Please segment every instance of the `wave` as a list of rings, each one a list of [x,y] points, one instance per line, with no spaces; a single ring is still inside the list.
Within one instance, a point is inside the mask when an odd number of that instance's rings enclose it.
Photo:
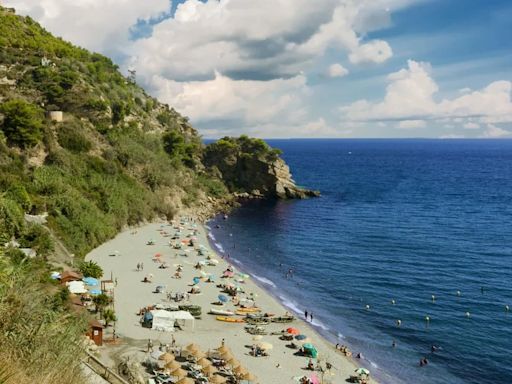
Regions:
[[[213,241],[217,240],[216,239],[214,235],[213,236],[212,232],[208,232],[208,236],[207,234],[208,238],[209,238]]]
[[[272,287],[276,288],[276,286],[274,282],[266,278],[258,276],[259,275],[252,274],[252,277],[257,280],[265,284],[272,286]]]
[[[297,304],[285,296],[279,295],[278,296],[284,306],[290,309],[294,312],[301,315],[302,311],[297,305]]]
[[[224,253],[225,253],[225,251],[223,247],[220,243],[214,243],[215,247],[217,248],[219,252]]]

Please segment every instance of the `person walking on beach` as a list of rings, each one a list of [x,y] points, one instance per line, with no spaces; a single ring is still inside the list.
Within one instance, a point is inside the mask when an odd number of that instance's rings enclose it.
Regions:
[[[153,344],[151,339],[148,339],[147,350],[149,352],[153,352]]]
[[[304,313],[305,318],[306,322],[308,318],[308,313],[307,309]]]
[[[140,271],[140,263],[137,263],[137,271]]]
[[[143,263],[140,263],[140,266],[142,272],[144,267],[143,264]]]
[[[310,313],[310,322],[313,322],[313,315],[314,314]]]

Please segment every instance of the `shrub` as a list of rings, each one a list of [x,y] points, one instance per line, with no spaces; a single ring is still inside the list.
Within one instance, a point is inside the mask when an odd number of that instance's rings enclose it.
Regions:
[[[76,152],[88,152],[92,148],[92,144],[86,136],[80,131],[84,128],[77,124],[66,124],[61,126],[58,133],[58,140],[60,145],[65,148],[71,151]]]
[[[43,111],[36,106],[23,100],[15,99],[6,102],[0,105],[0,112],[4,114],[4,119],[1,128],[9,142],[23,148],[33,146],[39,142],[42,137],[43,115]]]
[[[81,263],[80,268],[79,266],[80,271],[84,276],[88,277],[92,277],[98,279],[102,277],[103,275],[103,271],[101,267],[95,262],[91,261],[87,261],[89,262],[85,262]]]

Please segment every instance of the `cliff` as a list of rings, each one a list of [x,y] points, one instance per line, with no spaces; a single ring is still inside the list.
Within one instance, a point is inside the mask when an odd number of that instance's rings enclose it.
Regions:
[[[205,166],[211,169],[212,174],[221,179],[230,191],[241,197],[270,198],[292,199],[296,197],[300,199],[315,196],[319,196],[319,192],[301,188],[297,186],[292,178],[289,168],[283,160],[279,157],[280,151],[271,147],[260,139],[252,139],[246,136],[242,136],[239,138],[225,137],[212,144],[207,145],[204,151],[203,162]]]

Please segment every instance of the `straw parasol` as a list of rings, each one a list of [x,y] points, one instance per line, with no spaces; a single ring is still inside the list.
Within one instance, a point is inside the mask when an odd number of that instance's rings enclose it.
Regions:
[[[223,359],[227,361],[228,360],[232,359],[234,357],[232,353],[228,351],[221,354],[221,355]]]
[[[271,343],[265,342],[261,342],[257,344],[258,347],[264,350],[269,350],[273,348],[273,345]]]
[[[226,382],[227,380],[226,378],[218,375],[215,375],[207,381],[211,384],[222,384]]]
[[[171,376],[174,376],[179,378],[179,379],[183,378],[187,376],[188,372],[183,369],[180,367],[171,372]]]
[[[256,335],[251,339],[254,341],[259,341],[264,337],[261,335]]]
[[[175,360],[168,362],[165,366],[165,368],[170,369],[172,371],[177,370],[175,369],[181,368],[181,364],[179,363]]]
[[[241,376],[247,373],[248,372],[247,369],[241,366],[238,366],[233,370],[234,372],[237,376]]]
[[[162,360],[166,362],[167,363],[172,361],[175,360],[175,356],[172,354],[168,352],[167,352],[163,354],[159,357],[159,360]]]
[[[217,348],[217,351],[221,353],[221,354],[227,352],[231,352],[229,347],[228,347],[224,345],[220,346],[222,347]]]
[[[242,380],[249,381],[249,382],[253,382],[258,379],[251,373],[249,372],[246,373],[242,375]]]
[[[198,364],[199,365],[203,368],[207,367],[208,366],[212,365],[212,362],[209,360],[203,357],[204,358],[199,359]]]
[[[217,372],[217,369],[211,365],[202,369],[203,374],[210,376]]]
[[[226,364],[234,368],[235,367],[236,367],[240,366],[240,362],[234,358],[230,358],[232,359],[227,360]]]
[[[184,377],[180,379],[176,384],[194,384],[194,380],[190,378],[186,377]]]
[[[200,349],[200,348],[197,344],[193,343],[192,343],[188,345],[187,345],[185,349],[190,352],[192,352]]]
[[[197,359],[205,358],[206,356],[206,354],[200,350],[194,350],[189,353]]]

